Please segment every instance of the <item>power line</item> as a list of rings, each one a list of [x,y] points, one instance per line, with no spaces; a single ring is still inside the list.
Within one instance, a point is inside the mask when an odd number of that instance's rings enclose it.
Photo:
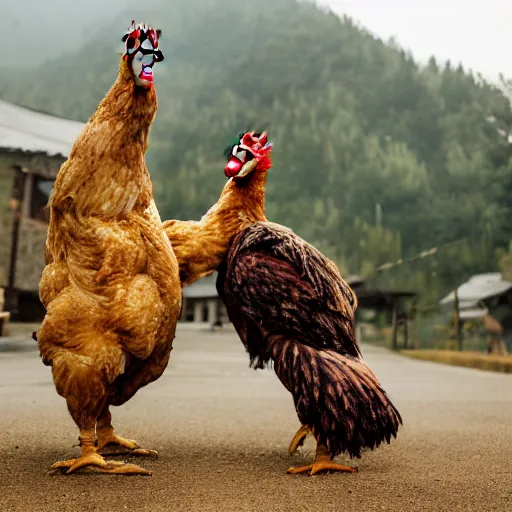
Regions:
[[[376,268],[375,272],[377,273],[384,270],[388,270],[396,266],[426,258],[435,254],[441,249],[454,245],[456,245],[468,240],[468,236],[460,239],[437,246],[431,248],[423,251],[416,255],[409,258],[405,259],[400,258],[394,262],[390,262],[383,264]]]

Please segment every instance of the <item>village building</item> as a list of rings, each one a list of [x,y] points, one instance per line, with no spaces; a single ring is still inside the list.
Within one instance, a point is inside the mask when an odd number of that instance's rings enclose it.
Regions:
[[[511,345],[512,341],[512,281],[507,280],[499,271],[473,275],[469,280],[463,283],[440,300],[440,305],[449,307],[454,309],[454,324],[457,331],[457,335],[462,345],[462,328],[464,323],[477,320],[481,321],[486,335],[488,352],[507,353],[507,345]]]
[[[215,272],[195,282],[183,290],[183,300],[182,313],[180,319],[181,321],[199,323],[206,323],[212,326],[229,324],[226,309],[217,292],[216,285],[217,273]]]
[[[83,123],[65,119],[22,107],[0,100],[0,287],[3,307],[0,300],[1,321],[7,316],[20,321],[36,321],[42,318],[44,311],[38,297],[39,282],[44,265],[44,250],[48,220],[47,204],[50,192],[58,170],[69,154],[76,138],[83,128]]]

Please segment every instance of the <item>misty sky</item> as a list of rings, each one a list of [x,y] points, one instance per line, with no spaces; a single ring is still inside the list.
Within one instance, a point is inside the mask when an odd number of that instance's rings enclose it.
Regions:
[[[512,79],[512,2],[505,0],[427,0],[421,2],[415,0],[320,0],[339,13],[346,13],[360,21],[362,25],[384,39],[394,36],[401,45],[410,49],[419,60],[424,61],[432,54],[442,59],[449,59],[453,62],[462,62],[464,66],[480,72],[488,79],[497,80],[500,72]]]
[[[449,59],[481,73],[489,79],[496,80],[500,72],[512,78],[512,0],[424,0],[421,4],[416,0],[318,0],[339,13],[346,12],[375,34],[384,39],[394,36],[402,46],[411,50],[417,59],[424,62],[432,54],[441,59]],[[91,25],[119,13],[131,0],[0,0],[0,13],[8,43],[18,50],[3,52],[2,63],[9,64],[28,65],[40,63],[56,52],[75,49],[87,39]],[[60,35],[49,44],[40,45],[41,27],[45,27],[48,32]],[[142,5],[150,0],[143,0],[137,4]]]

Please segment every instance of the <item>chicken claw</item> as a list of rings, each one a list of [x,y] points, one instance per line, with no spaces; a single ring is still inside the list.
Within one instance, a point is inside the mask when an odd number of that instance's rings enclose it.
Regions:
[[[129,440],[115,434],[112,428],[98,430],[97,434],[98,440],[98,453],[104,456],[108,456],[123,455],[127,454],[135,456],[149,456],[154,458],[158,458],[158,452],[154,450],[144,449],[140,448],[137,442],[133,440]]]
[[[294,454],[299,447],[303,445],[308,435],[311,433],[309,427],[306,425],[302,425],[294,436],[291,442],[289,447],[289,451],[290,455]]]
[[[107,463],[99,453],[89,453],[76,459],[61,461],[54,463],[51,467],[51,469],[55,469],[66,470],[65,473],[67,475],[71,474],[82,468],[86,468],[89,471],[114,474],[135,475],[152,475],[151,472],[133,464],[127,464],[120,462],[113,462]]]
[[[65,460],[54,463],[51,467],[51,469],[64,469],[68,468],[65,474],[69,474],[83,467],[91,465],[104,468],[108,466],[107,462],[97,453],[92,452],[84,455],[76,459]]]
[[[355,468],[338,464],[331,461],[332,462],[317,462],[313,464],[307,466],[295,468],[296,467],[292,467],[287,470],[287,473],[292,474],[298,474],[308,472],[310,476],[322,473],[329,472],[347,472],[352,473],[357,472],[357,468]]]
[[[358,471],[357,468],[341,465],[333,462],[328,450],[324,445],[318,444],[314,463],[307,466],[296,468],[292,467],[287,470],[287,473],[294,474],[304,473],[308,472],[310,476],[322,473],[337,471],[335,472],[343,472],[354,473]],[[299,431],[295,437],[299,435],[300,429]],[[290,448],[291,451],[292,444]]]

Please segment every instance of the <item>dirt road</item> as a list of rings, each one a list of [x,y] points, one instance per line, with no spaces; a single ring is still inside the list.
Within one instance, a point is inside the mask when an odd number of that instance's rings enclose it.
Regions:
[[[368,345],[363,347],[364,354],[402,414],[405,424],[396,441],[355,461],[360,473],[309,477],[286,475],[286,467],[311,461],[314,444],[309,440],[302,454],[290,458],[287,452],[288,444],[298,425],[291,398],[271,371],[249,370],[247,357],[235,333],[210,333],[180,329],[168,369],[160,380],[139,392],[127,405],[113,410],[115,424],[120,433],[160,452],[160,459],[135,461],[155,472],[152,477],[124,477],[107,475],[49,476],[46,471],[53,462],[76,454],[77,431],[68,414],[63,399],[56,394],[49,369],[43,366],[36,352],[0,352],[0,511],[6,511],[230,511],[345,511],[512,511],[512,375],[495,374],[411,360]]]

